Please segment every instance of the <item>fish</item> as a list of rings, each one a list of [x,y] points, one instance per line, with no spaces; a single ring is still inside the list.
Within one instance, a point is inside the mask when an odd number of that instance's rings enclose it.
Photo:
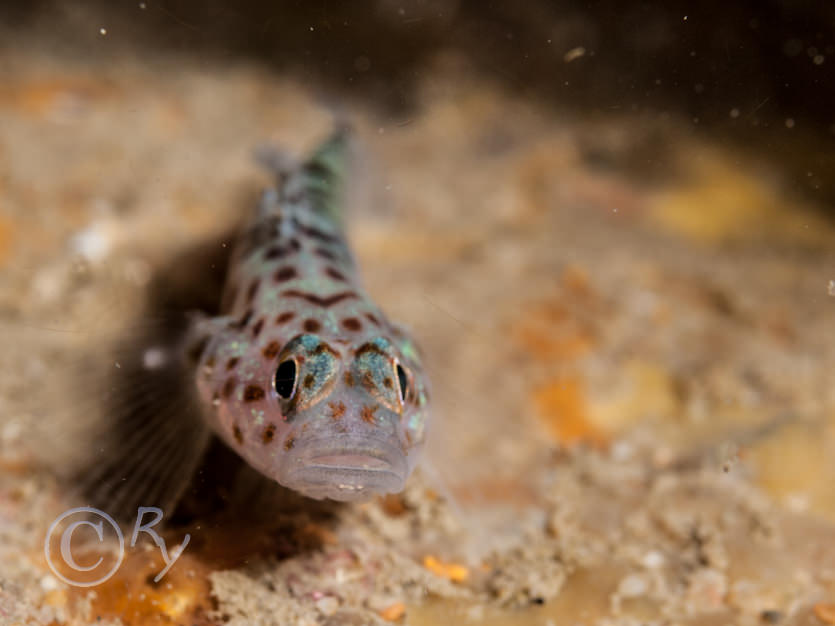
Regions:
[[[289,170],[275,171],[275,185],[264,191],[233,245],[217,314],[193,310],[184,322],[170,327],[152,343],[138,338],[113,372],[120,384],[110,384],[109,437],[100,438],[96,456],[85,470],[85,483],[94,500],[113,508],[151,501],[174,507],[205,458],[211,440],[219,439],[248,465],[276,483],[310,498],[350,502],[402,491],[420,456],[429,420],[429,384],[416,341],[402,325],[391,322],[362,286],[358,265],[346,239],[345,208],[351,157],[351,129],[341,124],[306,159]]]

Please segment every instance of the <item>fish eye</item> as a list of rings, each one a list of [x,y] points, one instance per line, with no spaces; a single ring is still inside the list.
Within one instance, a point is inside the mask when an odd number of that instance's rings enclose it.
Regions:
[[[404,368],[398,363],[396,365],[396,372],[398,380],[399,386],[399,393],[401,402],[405,402],[405,399],[408,391],[409,379],[407,374]]]
[[[274,384],[277,394],[284,399],[290,399],[295,392],[297,379],[297,367],[294,359],[288,359],[279,364],[275,374]]]

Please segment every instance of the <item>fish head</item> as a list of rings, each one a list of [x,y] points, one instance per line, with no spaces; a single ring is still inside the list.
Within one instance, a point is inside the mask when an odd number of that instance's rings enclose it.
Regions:
[[[424,441],[428,399],[425,377],[408,339],[399,334],[393,339],[372,335],[353,341],[312,333],[301,333],[281,345],[268,338],[251,344],[245,356],[235,362],[236,389],[216,391],[217,431],[251,465],[280,484],[310,497],[349,501],[368,499],[376,494],[400,492],[415,465]]]
[[[424,421],[418,402],[424,384],[417,369],[393,343],[384,337],[374,337],[356,347],[330,344],[318,335],[303,334],[289,341],[278,358],[273,387],[285,423],[291,427],[282,452],[269,471],[280,484],[312,497],[348,501],[366,499],[374,494],[400,492],[416,462],[424,435]]]

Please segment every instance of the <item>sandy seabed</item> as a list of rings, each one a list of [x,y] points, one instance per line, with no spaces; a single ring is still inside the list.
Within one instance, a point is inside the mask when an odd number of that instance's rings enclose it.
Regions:
[[[679,119],[574,119],[524,101],[445,58],[427,75],[415,111],[397,119],[355,102],[344,105],[366,150],[348,228],[370,290],[390,316],[413,327],[427,355],[434,392],[433,448],[403,494],[358,505],[326,506],[303,502],[265,516],[232,493],[221,498],[227,505],[165,532],[170,546],[190,532],[192,542],[164,579],[152,581],[163,561],[150,540],[130,549],[116,575],[96,588],[65,585],[48,568],[42,548],[48,525],[74,502],[43,455],[47,437],[79,449],[59,419],[32,409],[32,398],[51,397],[84,352],[141,322],[139,303],[150,279],[186,248],[222,236],[243,216],[268,178],[252,159],[252,148],[269,141],[299,155],[329,130],[332,115],[300,84],[245,64],[81,59],[5,50],[0,75],[0,364],[0,624],[541,624],[835,624],[835,300],[826,290],[835,273],[832,223],[786,192],[779,173],[697,135]],[[92,549],[112,562],[111,547]]]

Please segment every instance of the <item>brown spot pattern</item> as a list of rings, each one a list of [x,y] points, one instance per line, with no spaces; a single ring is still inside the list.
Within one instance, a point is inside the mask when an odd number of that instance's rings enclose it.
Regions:
[[[357,357],[369,352],[381,355],[386,356],[385,352],[374,343],[369,342],[364,344],[357,349],[355,353]]]
[[[232,322],[231,326],[238,329],[242,329],[245,328],[251,319],[254,313],[250,308],[244,314],[237,322]]]
[[[371,323],[377,326],[381,325],[377,317],[371,313],[366,313],[365,316]]]
[[[265,358],[269,360],[272,360],[276,358],[280,350],[280,344],[276,341],[272,341],[263,349],[262,353]]]
[[[275,245],[268,248],[265,252],[264,256],[266,260],[274,260],[286,255],[289,250],[284,247]]]
[[[260,400],[264,398],[265,392],[263,388],[259,386],[255,385],[248,385],[245,389],[243,398],[245,402],[252,402]]]
[[[350,371],[346,371],[344,377],[344,381],[347,386],[352,387],[355,385],[354,377]]]
[[[346,407],[343,402],[339,401],[340,402],[329,402],[328,405],[331,410],[331,418],[335,420],[339,420],[343,416],[346,411]]]
[[[288,451],[294,447],[295,439],[293,435],[289,435],[285,440],[283,448]]]
[[[326,297],[321,297],[317,295],[297,290],[291,289],[281,293],[281,297],[294,297],[301,298],[311,303],[324,307],[329,307],[345,299],[354,298],[358,298],[357,294],[351,291],[340,292]]]
[[[326,352],[330,354],[336,358],[339,358],[339,353],[326,343],[322,341],[314,350],[313,354],[321,354]]]
[[[389,389],[393,388],[393,381],[390,377],[386,377],[383,382],[384,382],[384,386]]]
[[[346,282],[347,280],[346,276],[341,272],[335,268],[328,266],[325,270],[325,272],[329,277],[339,281]]]
[[[335,261],[337,258],[335,254],[331,251],[325,248],[319,247],[314,250],[315,254],[321,258],[331,261]]]
[[[303,386],[308,389],[312,388],[315,382],[315,378],[314,375],[309,373],[305,377],[303,381]]]
[[[301,249],[300,243],[295,239],[291,239],[285,246],[277,245],[271,245],[265,252],[265,260],[274,260],[288,255],[292,253],[297,252]]]
[[[247,292],[247,296],[246,296],[248,304],[252,303],[258,291],[260,284],[260,279],[255,278],[252,282]]]
[[[233,393],[235,389],[236,385],[236,381],[235,377],[230,377],[225,382],[221,393],[224,398],[229,398]]]
[[[363,375],[361,383],[364,388],[369,391],[375,391],[376,385],[370,372],[363,373]]]
[[[303,328],[306,332],[313,333],[317,332],[321,328],[321,324],[315,319],[310,318],[305,320],[303,324]]]
[[[356,318],[353,317],[344,319],[341,323],[343,327],[347,330],[356,332],[362,330],[362,323]]]
[[[241,430],[237,424],[233,426],[233,435],[236,441],[239,445],[243,445],[243,438]]]
[[[262,434],[262,442],[265,444],[269,444],[274,438],[276,428],[275,424],[269,424],[264,430]]]
[[[368,405],[362,408],[361,413],[361,417],[363,421],[373,424],[375,420],[374,419],[374,415],[379,406],[376,405],[372,406]]]
[[[276,324],[283,324],[291,320],[295,317],[295,313],[290,311],[279,314],[276,318],[275,321]]]
[[[297,276],[297,272],[295,268],[290,266],[278,269],[274,274],[273,277],[276,282],[284,282],[294,278]]]
[[[253,327],[252,332],[252,334],[253,338],[257,338],[263,328],[264,323],[264,319],[262,318],[257,321]]]
[[[233,369],[238,363],[239,362],[239,358],[237,357],[233,357],[228,360],[226,364],[226,370],[229,371]]]
[[[295,223],[299,231],[305,235],[311,238],[328,243],[337,243],[341,241],[337,236],[327,233],[316,228],[302,223],[298,219],[294,219]]]

